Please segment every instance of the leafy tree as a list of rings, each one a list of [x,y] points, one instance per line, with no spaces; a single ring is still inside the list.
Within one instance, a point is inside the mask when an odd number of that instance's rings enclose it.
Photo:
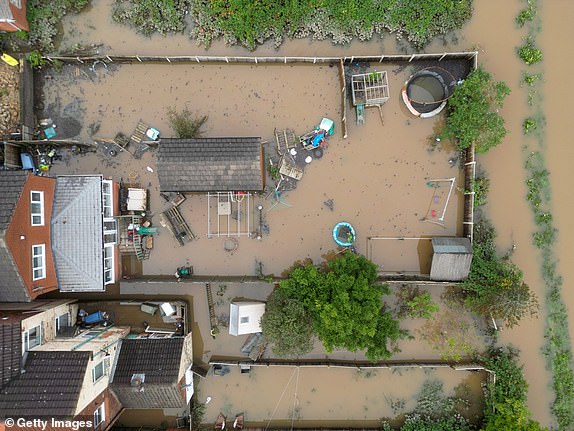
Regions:
[[[509,87],[503,82],[495,82],[490,74],[480,68],[469,74],[463,83],[456,88],[454,94],[448,101],[448,114],[445,126],[441,134],[445,138],[457,141],[459,148],[464,150],[474,144],[477,152],[484,153],[501,142],[508,132],[504,126],[504,121],[497,111],[502,107],[504,99],[510,92]]]
[[[346,251],[346,253],[329,262],[322,271],[312,265],[295,268],[286,280],[281,282],[280,288],[286,291],[288,296],[299,300],[312,317],[315,333],[322,342],[327,352],[331,352],[337,348],[344,348],[351,351],[366,350],[366,357],[373,361],[389,357],[398,350],[396,346],[398,340],[406,336],[406,331],[400,330],[399,323],[383,305],[382,296],[389,293],[389,286],[376,284],[377,272],[376,266],[363,256],[358,256]]]
[[[492,415],[488,421],[483,431],[541,431],[548,430],[530,418],[530,413],[525,404],[518,400],[506,400],[505,402],[496,404],[495,408],[496,414]]]
[[[541,426],[530,418],[530,413],[526,406],[528,385],[524,377],[522,367],[518,363],[518,351],[510,347],[491,349],[486,357],[482,358],[485,367],[496,375],[496,380],[489,380],[485,388],[485,424],[484,431],[543,431],[547,429]]]
[[[310,316],[301,302],[295,299],[289,297],[284,289],[275,289],[268,300],[265,313],[261,320],[261,325],[263,333],[268,340],[273,344],[273,353],[280,357],[291,357],[304,355],[312,350],[313,344],[313,324]]]
[[[473,258],[469,275],[463,283],[463,287],[467,294],[466,303],[471,309],[483,315],[504,320],[507,326],[511,327],[519,323],[520,319],[526,316],[536,316],[539,305],[535,295],[524,281],[522,271],[506,257],[498,257],[494,243],[495,232],[492,226],[484,221],[475,226],[475,240],[473,244]]]

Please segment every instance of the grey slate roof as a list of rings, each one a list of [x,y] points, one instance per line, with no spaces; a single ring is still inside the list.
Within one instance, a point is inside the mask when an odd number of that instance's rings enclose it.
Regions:
[[[23,189],[28,174],[23,171],[18,171],[0,170],[0,275],[0,302],[26,302],[30,301],[30,297],[12,257],[3,239],[6,230],[11,222],[12,216]]]
[[[74,415],[91,352],[83,351],[64,352],[36,351],[30,351],[27,355],[23,373],[0,391],[0,416],[31,416],[36,415],[69,416]]]
[[[15,321],[11,320],[5,323],[0,321],[0,389],[7,385],[12,380],[20,375],[22,338],[21,331],[21,324],[19,320]]]
[[[123,339],[120,346],[120,350],[112,378],[111,388],[125,408],[181,408],[186,404],[177,380],[185,337],[174,337],[158,339]],[[131,379],[134,374],[144,374],[143,390],[131,386]]]
[[[9,0],[0,0],[0,19],[10,20],[13,19],[13,15],[11,10],[9,6]]]
[[[145,380],[144,385],[151,384],[169,384],[176,383],[179,370],[184,342],[184,337],[173,337],[169,338],[157,338],[123,339],[121,343],[120,351],[113,377],[113,385],[130,385],[133,374],[145,374]]]
[[[263,184],[264,172],[262,168],[261,145],[261,138],[255,137],[223,137],[215,138],[178,139],[173,138],[161,139],[158,152],[157,167],[161,191],[201,192],[218,191],[263,191]]]
[[[63,176],[56,179],[55,192],[51,223],[51,244],[60,291],[104,291],[103,260],[102,176]]]

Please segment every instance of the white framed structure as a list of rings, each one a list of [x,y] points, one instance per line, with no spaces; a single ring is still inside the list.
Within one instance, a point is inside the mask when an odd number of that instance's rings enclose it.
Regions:
[[[207,233],[208,238],[214,237],[251,236],[252,232],[251,201],[253,195],[249,192],[217,192],[207,194],[207,209],[208,215],[207,220],[208,224]]]
[[[389,91],[387,73],[385,70],[380,72],[374,71],[375,72],[353,75],[351,80],[352,88],[352,98],[354,106],[363,105],[366,107],[373,106],[379,106],[385,103],[390,98]]]
[[[235,301],[230,304],[229,334],[236,336],[255,333],[262,332],[260,321],[265,312],[266,303],[259,301]]]

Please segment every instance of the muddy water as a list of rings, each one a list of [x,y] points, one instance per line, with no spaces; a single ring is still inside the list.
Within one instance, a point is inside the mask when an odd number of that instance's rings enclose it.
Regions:
[[[480,395],[480,383],[485,376],[481,373],[457,371],[448,368],[432,369],[417,369],[413,368],[395,369],[361,370],[338,368],[302,368],[277,366],[279,367],[253,367],[250,373],[241,374],[238,367],[231,367],[225,376],[210,375],[202,381],[197,400],[202,403],[209,397],[212,398],[206,409],[205,422],[214,422],[221,411],[231,422],[236,414],[244,411],[247,422],[255,422],[264,425],[271,422],[276,426],[284,422],[289,424],[293,418],[296,427],[302,421],[332,421],[339,424],[343,421],[376,421],[383,417],[391,418],[414,409],[416,404],[415,397],[425,380],[440,380],[444,385],[445,393],[452,394],[456,385],[466,384],[473,395]],[[393,409],[393,401],[404,400],[404,407]]]
[[[349,125],[349,139],[343,140],[339,129],[332,137],[323,157],[312,161],[295,190],[284,194],[281,203],[259,196],[251,202],[250,218],[253,232],[260,220],[254,208],[263,205],[262,215],[271,232],[260,240],[241,238],[236,252],[225,253],[223,238],[208,238],[208,204],[205,196],[190,196],[180,209],[199,239],[181,249],[166,230],[157,237],[151,259],[144,263],[144,274],[173,274],[174,268],[165,261],[193,264],[196,274],[256,275],[256,260],[262,263],[264,273],[280,274],[296,260],[309,257],[316,261],[335,246],[331,233],[334,225],[342,220],[352,223],[357,231],[359,252],[367,253],[368,237],[401,238],[460,234],[461,192],[461,173],[453,162],[458,155],[451,148],[440,146],[430,152],[428,139],[440,119],[419,122],[409,116],[399,98],[400,88],[411,73],[411,68],[402,69],[394,65],[385,65],[394,96],[383,107],[383,123],[376,109],[367,109],[365,126]],[[98,127],[97,137],[110,139],[119,131],[129,135],[141,118],[168,136],[172,135],[166,112],[171,107],[180,110],[186,106],[199,115],[207,114],[209,118],[205,132],[205,136],[260,136],[274,142],[274,129],[292,128],[300,135],[313,128],[323,117],[340,118],[339,87],[336,68],[327,66],[280,66],[190,65],[129,65],[92,72],[70,65],[44,88],[48,117],[74,116],[84,124],[80,137],[84,141],[90,141],[89,130]],[[126,178],[135,177],[152,191],[151,212],[158,213],[165,204],[159,196],[156,174],[155,161],[147,158],[140,160],[109,160],[117,169],[102,168],[98,160],[87,164],[85,159],[71,160],[64,170],[94,171]],[[373,242],[370,252],[383,271],[428,272],[428,240],[409,242],[418,247],[399,251],[400,243],[395,240]],[[209,233],[218,232],[211,208]],[[274,145],[269,145],[267,151],[270,156],[276,152]],[[222,219],[223,230],[227,231],[227,219]],[[417,258],[423,249],[422,264]],[[324,203],[330,200],[334,203],[330,208]],[[455,177],[455,183],[443,180]]]
[[[504,250],[516,244],[513,260],[525,271],[525,279],[543,301],[544,289],[539,272],[539,256],[531,244],[531,235],[534,229],[530,210],[525,201],[521,122],[527,115],[526,92],[519,88],[520,71],[525,68],[516,58],[514,51],[524,33],[514,28],[513,20],[521,5],[518,1],[483,0],[475,3],[474,19],[459,33],[459,43],[446,46],[438,42],[426,50],[440,52],[450,48],[458,50],[476,48],[480,51],[480,62],[499,79],[505,80],[514,91],[507,99],[503,114],[510,132],[503,145],[479,160],[491,179],[491,187],[488,211],[499,233],[498,243]],[[574,14],[574,3],[567,0],[543,2],[542,16],[544,32],[538,37],[544,51],[545,94],[544,107],[548,121],[547,130],[548,143],[547,156],[554,196],[553,213],[560,232],[557,245],[558,254],[562,257],[559,268],[564,278],[564,292],[567,304],[571,309],[574,299],[571,287],[574,283],[574,272],[566,263],[573,234],[570,219],[573,207],[570,190],[570,163],[572,150],[566,133],[570,120],[566,102],[572,95],[572,89],[563,83],[570,82],[571,58],[565,55],[569,50],[573,31],[566,19]],[[110,47],[113,52],[130,54],[139,53],[156,54],[165,51],[172,53],[204,53],[204,49],[196,46],[183,36],[145,39],[135,35],[125,28],[110,23],[109,4],[111,0],[94,1],[95,6],[91,12],[67,22],[65,27],[69,37],[78,42],[101,42]],[[502,332],[501,341],[512,343],[521,349],[526,375],[530,385],[528,404],[536,419],[547,425],[553,423],[548,406],[552,399],[552,393],[549,389],[550,378],[540,351],[543,344],[543,318],[536,320],[526,320],[517,328]],[[291,42],[284,45],[278,53],[291,55],[364,53],[397,52],[390,39],[383,44],[379,41],[342,48],[326,43]],[[351,148],[360,135],[383,146],[388,143],[387,135],[390,125],[386,124],[384,136],[368,126],[377,120],[376,115],[368,116],[366,127],[358,131],[352,130],[347,143],[336,143],[338,149]],[[216,43],[208,53],[213,54],[247,54],[241,50]],[[316,210],[321,214],[322,190],[317,188],[313,190]],[[307,173],[304,182],[312,178],[314,184],[321,180],[319,170]],[[295,203],[294,208],[301,207],[301,194],[293,195],[289,203]],[[399,232],[402,221],[386,220],[385,226],[393,226]],[[336,161],[335,150],[329,149],[328,159],[341,165],[343,160]],[[270,47],[264,47],[257,54],[274,53]],[[403,118],[395,123],[393,128],[401,128],[406,122]],[[393,117],[386,106],[386,121]],[[570,333],[574,332],[574,325],[570,319]],[[346,211],[342,214],[346,217],[353,212]],[[368,228],[361,225],[361,232]]]

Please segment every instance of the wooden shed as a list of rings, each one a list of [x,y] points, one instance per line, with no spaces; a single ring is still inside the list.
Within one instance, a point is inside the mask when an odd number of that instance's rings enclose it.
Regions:
[[[472,260],[472,247],[469,238],[445,237],[436,237],[432,239],[432,246],[433,254],[431,268],[430,279],[434,281],[461,281],[467,278],[469,273]]]

